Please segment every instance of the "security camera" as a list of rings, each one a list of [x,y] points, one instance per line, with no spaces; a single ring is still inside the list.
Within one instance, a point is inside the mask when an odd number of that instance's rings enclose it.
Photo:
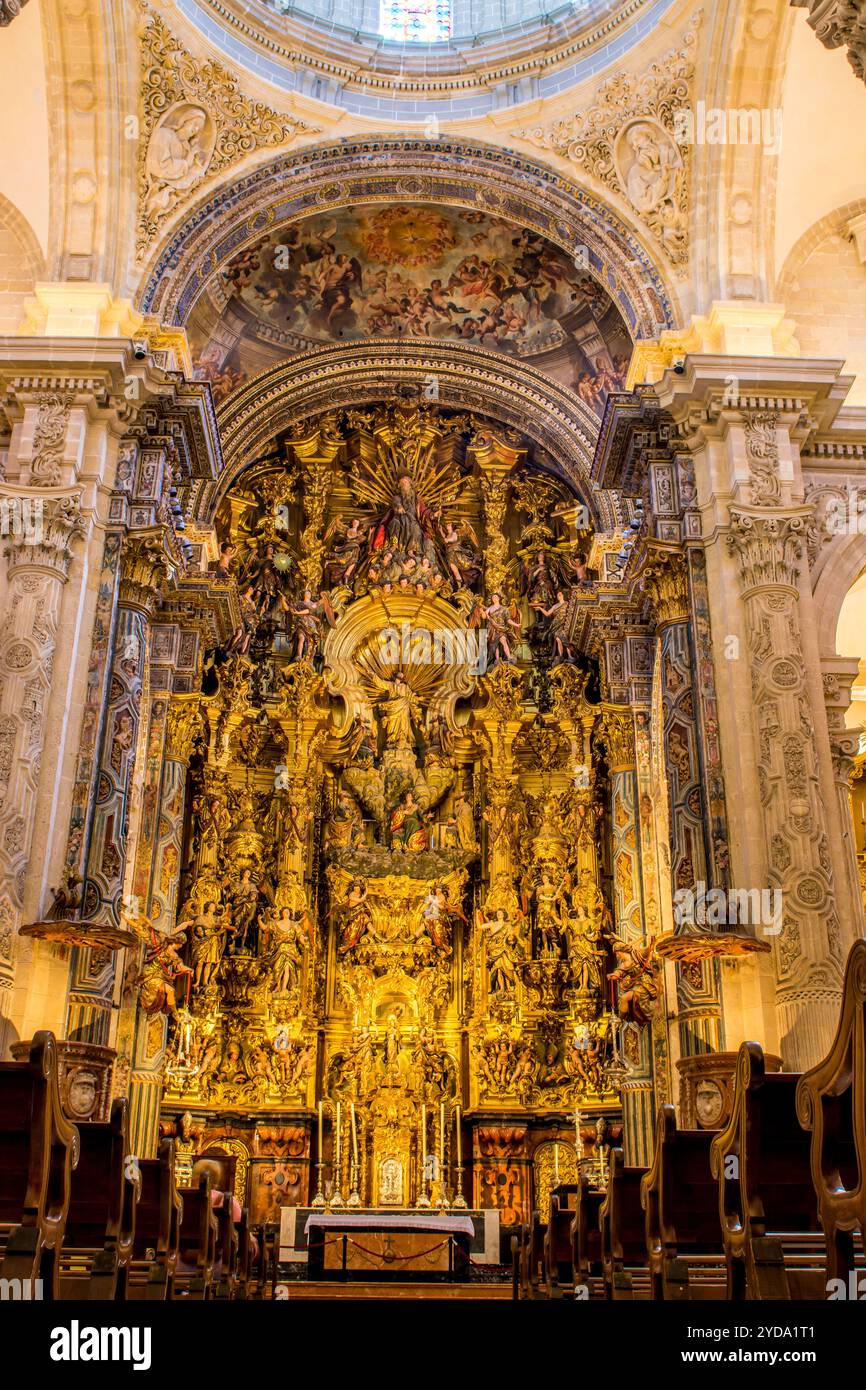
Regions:
[[[133,354],[136,359],[141,360],[146,358],[148,354],[148,345],[146,340],[133,340]]]
[[[674,366],[674,371],[678,374],[684,374],[685,368],[683,359],[680,358],[675,361]]]

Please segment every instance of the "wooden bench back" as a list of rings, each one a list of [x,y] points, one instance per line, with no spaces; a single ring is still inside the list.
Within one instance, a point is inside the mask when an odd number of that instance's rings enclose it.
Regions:
[[[712,1130],[678,1130],[674,1106],[662,1105],[658,1111],[655,1150],[652,1164],[642,1183],[642,1200],[646,1215],[646,1239],[649,1253],[663,1252],[668,1259],[684,1254],[722,1253],[722,1236],[719,1218],[717,1183],[710,1166],[710,1148],[715,1135]]]
[[[827,1240],[827,1278],[846,1280],[854,1267],[854,1230],[866,1231],[866,941],[858,940],[851,949],[846,966],[842,1005],[835,1039],[825,1059],[801,1076],[797,1090],[797,1114],[803,1128],[811,1133],[810,1166],[820,1219]]]
[[[602,1258],[606,1265],[612,1263],[616,1266],[645,1264],[647,1260],[644,1211],[641,1205],[641,1183],[647,1169],[625,1166],[622,1148],[615,1148],[611,1152],[607,1191],[599,1211],[600,1239]]]
[[[70,1199],[71,1175],[79,1156],[79,1130],[65,1117],[59,1098],[57,1050],[54,1037],[48,1030],[35,1033],[27,1062],[0,1062],[0,1224],[10,1228],[0,1269],[0,1279],[42,1280],[44,1298],[58,1297],[56,1252],[62,1247]]]
[[[89,1122],[79,1126],[80,1152],[78,1164],[73,1174],[64,1244],[80,1249],[114,1249],[123,1262],[130,1255],[133,1244],[137,1201],[140,1187],[137,1163],[129,1163],[128,1128],[128,1100],[119,1097],[112,1104],[110,1118],[106,1123]]]
[[[600,1211],[606,1195],[603,1191],[591,1187],[588,1179],[584,1176],[579,1187],[576,1211],[573,1226],[573,1250],[574,1278],[576,1283],[586,1283],[600,1272],[601,1258],[601,1234],[599,1224]]]
[[[174,1139],[164,1137],[160,1142],[158,1158],[138,1161],[140,1180],[140,1194],[137,1208],[134,1247],[135,1259],[145,1259],[149,1249],[175,1263],[178,1253],[180,1228],[183,1212],[183,1203],[176,1184]]]

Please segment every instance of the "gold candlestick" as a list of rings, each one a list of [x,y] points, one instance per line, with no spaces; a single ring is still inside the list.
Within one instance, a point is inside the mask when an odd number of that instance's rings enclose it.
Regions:
[[[456,1209],[466,1209],[468,1204],[463,1194],[463,1174],[462,1151],[461,1120],[461,1109],[459,1103],[455,1107],[456,1172],[456,1193],[452,1205]]]
[[[419,1182],[419,1193],[416,1203],[417,1208],[429,1208],[431,1204],[427,1191],[426,1171],[427,1167],[427,1144],[426,1139],[427,1109],[426,1104],[422,1103],[421,1108],[421,1143],[420,1150],[421,1156]]]
[[[323,1102],[319,1099],[318,1106],[318,1160],[316,1165],[317,1173],[317,1189],[311,1204],[313,1208],[323,1208],[326,1204],[323,1188],[323,1174],[324,1170],[323,1151]]]
[[[359,1165],[358,1156],[358,1144],[355,1107],[354,1102],[351,1102],[351,1121],[352,1155],[350,1178],[350,1193],[347,1203],[347,1207],[361,1207],[361,1200],[358,1188]]]
[[[342,1190],[342,1176],[341,1119],[341,1102],[337,1100],[335,1114],[334,1146],[334,1191],[331,1201],[331,1208],[340,1208],[345,1205]]]

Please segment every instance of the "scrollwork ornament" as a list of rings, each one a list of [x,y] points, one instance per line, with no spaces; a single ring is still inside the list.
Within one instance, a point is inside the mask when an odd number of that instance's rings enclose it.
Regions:
[[[236,78],[216,61],[199,62],[186,51],[157,15],[142,5],[141,54],[142,76],[141,89],[142,123],[139,166],[139,217],[136,252],[143,256],[165,220],[207,177],[221,172],[257,149],[281,147],[292,142],[300,132],[314,133],[317,129],[294,115],[285,115],[243,95]]]

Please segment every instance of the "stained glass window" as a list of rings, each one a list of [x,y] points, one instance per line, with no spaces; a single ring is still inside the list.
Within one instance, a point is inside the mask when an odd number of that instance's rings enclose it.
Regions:
[[[380,32],[385,39],[396,41],[432,42],[447,41],[451,34],[451,0],[381,0],[380,17]]]

